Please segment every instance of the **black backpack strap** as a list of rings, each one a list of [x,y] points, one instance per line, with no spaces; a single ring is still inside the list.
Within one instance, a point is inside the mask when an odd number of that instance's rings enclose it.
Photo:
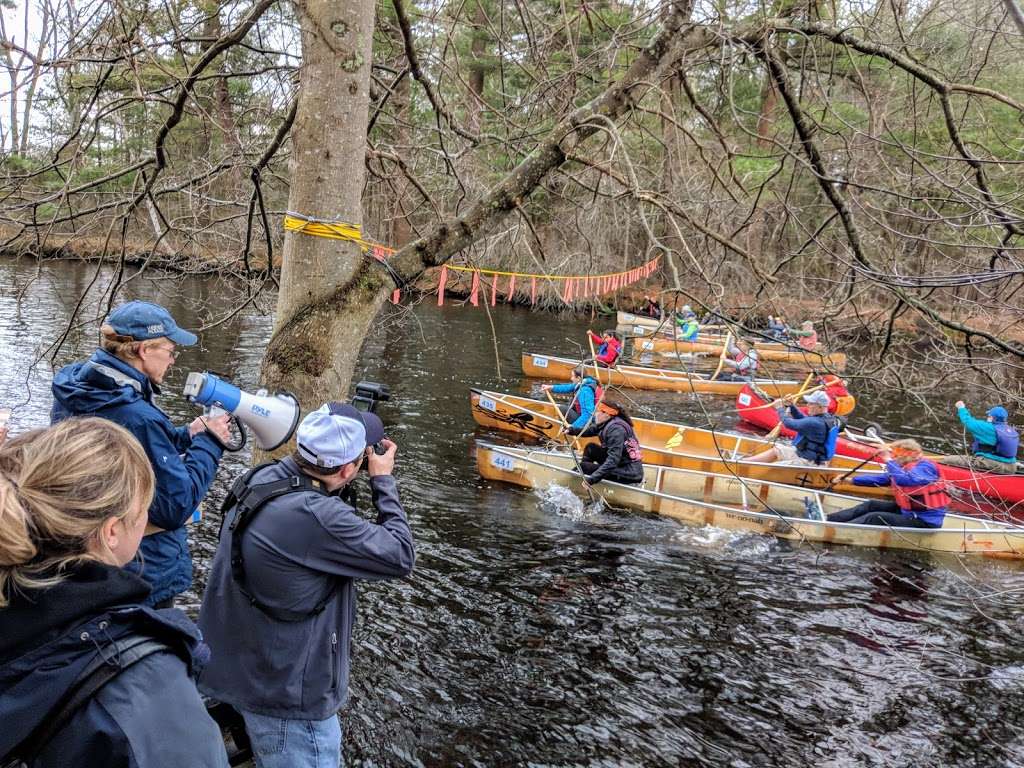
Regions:
[[[252,605],[276,620],[286,622],[296,622],[303,621],[322,612],[333,597],[337,588],[336,584],[320,602],[309,611],[294,611],[271,607],[257,599],[246,587],[242,541],[245,532],[260,511],[271,500],[290,493],[313,492],[326,496],[330,495],[319,481],[304,475],[295,475],[274,481],[252,485],[247,484],[256,470],[251,470],[235,482],[229,497],[234,499],[235,515],[229,527],[231,533],[230,562],[232,577],[242,593]]]
[[[50,742],[71,720],[84,705],[105,685],[136,663],[156,653],[165,652],[174,653],[173,649],[165,643],[143,634],[132,633],[123,637],[102,649],[83,670],[62,697],[43,719],[38,727],[4,758],[3,768],[28,768]]]

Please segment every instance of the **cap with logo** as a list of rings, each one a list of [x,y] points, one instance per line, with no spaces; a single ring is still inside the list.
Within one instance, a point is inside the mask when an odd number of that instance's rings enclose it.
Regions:
[[[824,391],[817,391],[803,396],[803,400],[809,404],[813,404],[827,408],[831,402],[829,397]]]
[[[354,461],[371,445],[375,444],[385,437],[383,425],[377,414],[360,411],[348,403],[330,402],[307,415],[297,429],[297,450],[302,457],[319,467],[334,469]]]
[[[153,303],[141,301],[131,301],[114,309],[106,319],[106,324],[110,325],[119,335],[128,336],[137,341],[166,337],[176,344],[186,346],[194,345],[197,341],[197,336],[179,327],[169,312],[161,306]]]
[[[1008,412],[1005,407],[998,405],[992,408],[987,412],[987,416],[992,418],[994,422],[999,423],[1006,422],[1008,419]]]

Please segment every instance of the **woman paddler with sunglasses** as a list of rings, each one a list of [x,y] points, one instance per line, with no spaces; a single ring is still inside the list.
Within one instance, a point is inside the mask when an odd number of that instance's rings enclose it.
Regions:
[[[55,423],[71,416],[94,416],[108,419],[126,428],[141,443],[151,463],[156,478],[155,495],[147,513],[150,525],[139,549],[142,562],[128,565],[153,587],[146,603],[159,608],[171,607],[175,596],[192,586],[192,565],[185,526],[212,484],[224,448],[211,434],[223,442],[229,442],[228,416],[198,418],[188,425],[177,428],[154,401],[166,374],[178,356],[178,347],[196,344],[197,336],[179,327],[166,308],[149,302],[131,301],[114,309],[101,327],[100,347],[88,360],[67,365],[55,374],[52,385],[54,400],[50,421]]]
[[[576,434],[582,437],[598,436],[600,444],[589,444],[585,447],[580,466],[585,475],[587,485],[594,485],[605,479],[624,484],[639,484],[643,479],[642,452],[629,415],[621,405],[608,399],[597,404],[592,425],[582,431],[570,428],[565,431],[569,434]]]

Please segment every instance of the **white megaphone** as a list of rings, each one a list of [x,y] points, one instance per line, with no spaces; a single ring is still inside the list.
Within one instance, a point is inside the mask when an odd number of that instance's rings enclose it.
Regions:
[[[213,415],[223,412],[230,413],[239,425],[242,438],[238,446],[223,446],[229,450],[240,450],[245,443],[245,427],[251,431],[259,448],[269,451],[281,446],[291,438],[299,422],[300,406],[298,399],[290,392],[279,392],[272,395],[262,388],[254,394],[246,392],[208,372],[190,372],[187,378],[183,393],[187,399],[208,408]]]

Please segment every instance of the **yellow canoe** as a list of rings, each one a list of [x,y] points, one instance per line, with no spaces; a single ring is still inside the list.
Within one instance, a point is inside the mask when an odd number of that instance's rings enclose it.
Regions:
[[[741,457],[766,449],[773,444],[769,441],[676,424],[633,418],[634,428],[643,451],[643,463],[674,468],[733,474],[746,478],[812,488],[826,488],[831,482],[861,464],[859,460],[836,456],[829,467],[813,467],[744,461]],[[496,392],[470,389],[471,413],[477,425],[532,437],[563,440],[560,417],[550,403]],[[855,475],[883,471],[880,464],[872,462],[834,488],[839,492],[883,498],[892,497],[890,486],[873,487],[855,486],[851,481]],[[596,438],[584,438],[579,443],[593,442]]]
[[[804,365],[809,369],[825,367],[837,371],[844,369],[846,364],[846,353],[832,353],[828,354],[803,350],[797,347],[785,347],[780,344],[777,348],[757,343],[756,347],[760,360],[775,362]],[[634,348],[636,352],[645,353],[669,354],[680,353],[704,353],[710,355],[712,360],[721,355],[725,343],[703,341],[689,342],[668,338],[647,337],[634,339]]]
[[[571,456],[565,453],[498,446],[477,442],[477,468],[482,477],[530,488],[543,488],[553,485],[565,486],[586,500],[591,492],[600,496],[611,505],[670,517],[684,524],[769,535],[794,541],[946,553],[969,554],[995,558],[1024,559],[1024,528],[981,518],[947,514],[942,528],[934,529],[858,525],[803,519],[806,498],[826,515],[861,503],[858,498],[772,483],[745,480],[726,475],[646,465],[644,483],[633,486],[604,481],[586,490]]]
[[[666,330],[671,328],[675,325],[671,319],[659,319],[618,310],[616,318],[617,327],[628,332],[639,334],[658,329]],[[700,327],[724,334],[727,329],[723,324],[701,324]]]
[[[745,382],[713,381],[706,375],[678,370],[658,369],[636,366],[620,365],[613,368],[598,368],[601,384],[638,389],[736,396],[746,384]],[[523,353],[522,358],[523,373],[528,377],[553,379],[567,381],[571,379],[571,371],[579,364],[578,360],[528,353]],[[773,397],[796,393],[801,390],[802,382],[758,379],[753,383]],[[591,376],[597,377],[593,366],[589,366]]]

